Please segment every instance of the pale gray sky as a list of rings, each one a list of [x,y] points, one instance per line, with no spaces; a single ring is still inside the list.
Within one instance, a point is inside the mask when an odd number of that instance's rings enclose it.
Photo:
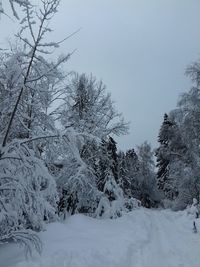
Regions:
[[[120,147],[124,149],[138,145],[147,139],[155,148],[158,133],[164,114],[175,108],[178,96],[182,92],[188,90],[191,85],[189,79],[184,76],[186,66],[200,57],[200,0],[62,0],[59,10],[51,25],[54,30],[52,36],[54,40],[61,39],[81,26],[81,31],[63,45],[61,51],[66,53],[78,48],[68,64],[68,69],[80,72],[92,73],[98,78],[103,80],[116,103],[117,109],[124,114],[126,120],[131,121],[130,134],[117,139]],[[5,38],[10,32],[14,32],[17,24],[4,17],[0,20],[1,28],[0,42],[2,47]]]

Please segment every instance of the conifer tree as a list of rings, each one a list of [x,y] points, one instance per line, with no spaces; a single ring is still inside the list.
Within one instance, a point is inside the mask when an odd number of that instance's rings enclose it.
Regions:
[[[156,150],[157,164],[158,169],[157,174],[157,183],[160,190],[164,192],[166,199],[171,200],[175,200],[178,196],[180,192],[180,186],[182,183],[187,172],[186,170],[188,165],[187,160],[188,159],[187,148],[184,142],[179,128],[175,121],[166,114],[164,116],[164,120],[159,133],[159,138],[158,140],[160,144],[159,148]]]
[[[99,162],[98,165],[99,165],[97,174],[98,178],[97,185],[98,183],[98,189],[101,191],[103,191],[104,185],[105,187],[106,180],[109,175],[112,175],[117,183],[119,182],[118,175],[118,160],[116,143],[112,137],[109,137],[108,140],[102,140],[101,144],[100,145]]]
[[[140,187],[141,177],[140,163],[139,162],[138,156],[135,151],[134,149],[131,149],[127,150],[125,155],[126,167],[127,172],[126,175],[126,180],[124,183],[125,187],[124,190],[129,192],[130,196],[135,198],[140,199],[141,193]]]
[[[173,125],[173,123],[168,119],[168,115],[166,114],[164,114],[164,120],[160,129],[158,139],[159,144],[160,142],[160,147],[156,150],[157,164],[158,169],[157,174],[158,184],[158,188],[162,190],[164,189],[166,180],[168,179],[168,172],[169,158],[167,152],[168,154],[170,135],[170,129]]]
[[[116,143],[113,138],[109,137],[107,140],[102,140],[100,147],[99,161],[99,165],[97,175],[97,183],[98,189],[102,194],[99,202],[98,207],[96,212],[97,216],[101,216],[113,218],[113,217],[120,216],[122,211],[124,207],[124,199],[123,192],[119,185],[118,172],[118,159],[117,152]]]

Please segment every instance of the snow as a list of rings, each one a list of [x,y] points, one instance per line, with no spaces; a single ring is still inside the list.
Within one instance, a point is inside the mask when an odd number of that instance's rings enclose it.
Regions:
[[[53,223],[48,225],[45,232],[39,233],[44,245],[42,256],[34,255],[32,259],[26,260],[23,255],[23,251],[14,244],[7,244],[0,247],[0,266],[5,267],[162,267],[200,267],[200,255],[199,251],[200,245],[200,232],[192,233],[194,219],[198,228],[200,229],[200,219],[195,219],[188,216],[186,211],[182,212],[174,212],[167,210],[150,210],[141,208],[129,213],[120,218],[114,220],[108,219],[101,220],[95,219],[81,215],[75,215],[68,218],[62,223]]]

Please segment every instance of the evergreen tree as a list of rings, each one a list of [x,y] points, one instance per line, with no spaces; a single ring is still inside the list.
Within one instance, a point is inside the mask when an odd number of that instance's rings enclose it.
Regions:
[[[125,157],[125,153],[123,151],[119,151],[118,156],[118,170],[119,184],[120,186],[123,190],[125,196],[127,197],[132,194],[128,193],[129,185],[129,183],[127,183],[127,178],[126,180],[127,174],[128,169],[127,171],[127,169]]]
[[[117,148],[115,140],[111,137],[109,135],[107,146],[107,150],[109,155],[110,161],[110,165],[111,165],[110,167],[113,175],[115,179],[116,183],[119,183],[118,174],[118,161]]]
[[[139,160],[137,155],[134,149],[130,149],[128,150],[127,150],[125,155],[126,167],[127,172],[126,173],[126,177],[124,183],[125,189],[124,187],[125,192],[129,193],[129,197],[133,197],[139,199],[140,199],[141,193],[140,182],[141,184],[141,173]]]
[[[99,148],[98,168],[97,171],[97,187],[100,192],[103,192],[106,181],[106,178],[110,172],[110,160],[107,149],[107,142],[104,140],[102,140],[100,145]]]
[[[119,183],[118,174],[118,160],[116,143],[112,137],[109,137],[108,140],[102,140],[102,141],[100,145],[99,162],[98,163],[98,174],[97,172],[98,180],[97,182],[98,188],[102,193],[108,176],[110,176],[110,175],[114,177],[116,183]]]
[[[164,189],[166,180],[168,179],[168,172],[169,158],[168,154],[170,135],[171,135],[170,130],[170,129],[173,125],[173,123],[168,119],[168,115],[166,114],[164,114],[164,120],[159,132],[158,141],[160,143],[160,147],[156,150],[157,164],[158,169],[157,174],[158,184],[158,188],[162,190]]]
[[[157,174],[157,180],[158,188],[164,192],[166,199],[171,200],[175,200],[178,196],[180,192],[180,187],[187,172],[188,161],[188,157],[187,148],[184,142],[179,128],[175,121],[166,114],[164,116],[164,120],[159,133],[159,139],[160,147],[156,150],[157,164],[158,169]]]
[[[121,211],[123,210],[124,206],[124,199],[123,192],[119,185],[118,172],[118,159],[117,152],[116,143],[113,138],[109,137],[108,140],[102,140],[100,147],[99,161],[99,165],[97,175],[97,185],[99,190],[102,194],[99,202],[98,207],[96,212],[97,216],[101,216],[113,218],[121,215]]]

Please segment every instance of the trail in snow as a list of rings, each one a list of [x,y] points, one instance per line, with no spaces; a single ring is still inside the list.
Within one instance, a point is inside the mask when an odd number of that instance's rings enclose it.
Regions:
[[[156,210],[138,209],[116,220],[97,220],[81,215],[76,215],[71,217],[64,223],[55,223],[47,226],[47,231],[40,234],[41,238],[44,243],[44,250],[41,257],[37,256],[28,261],[25,260],[22,251],[15,246],[8,244],[0,248],[0,267],[162,267],[200,267],[200,219],[196,220],[197,228],[199,227],[199,231],[196,235],[192,231],[192,226],[193,220],[186,216],[185,212],[173,212],[166,210]]]
[[[132,266],[139,267],[182,267],[195,267],[200,266],[200,257],[199,253],[200,245],[200,236],[198,233],[197,235],[192,232],[192,220],[187,220],[180,212],[178,217],[176,213],[168,211],[160,211],[159,213],[156,211],[145,212],[149,222],[146,229],[148,230],[148,236],[146,244],[140,243],[139,253],[137,250],[135,260],[134,257],[134,251],[132,256],[133,260],[132,262]]]

